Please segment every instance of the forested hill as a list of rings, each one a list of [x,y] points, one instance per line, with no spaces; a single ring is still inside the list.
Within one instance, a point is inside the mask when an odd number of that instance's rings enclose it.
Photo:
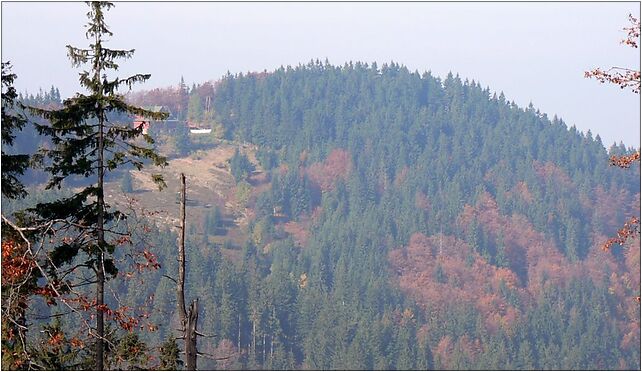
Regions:
[[[449,74],[444,81],[427,73],[414,73],[394,63],[379,67],[360,63],[337,66],[313,62],[305,66],[281,68],[273,72],[227,76],[214,86],[213,106],[227,138],[259,145],[272,187],[256,199],[254,231],[265,232],[253,241],[256,251],[246,249],[245,260],[267,268],[263,273],[269,280],[292,275],[292,283],[264,282],[269,291],[263,295],[246,271],[239,273],[240,308],[244,308],[239,345],[247,343],[251,358],[270,368],[303,367],[317,369],[508,368],[565,369],[640,368],[639,303],[639,240],[605,253],[599,248],[640,206],[640,170],[609,167],[608,154],[598,136],[583,134],[554,116],[553,120],[531,107],[522,108],[481,86]],[[253,349],[251,326],[256,318],[256,298],[271,298],[258,334],[267,334],[281,352],[279,360]],[[279,232],[272,211],[275,205],[300,228],[309,228],[303,243],[283,240],[264,248]],[[610,154],[624,153],[627,149],[613,145]]]
[[[355,167],[352,182],[363,187],[369,200],[354,207],[363,208],[370,204],[379,205],[387,194],[412,199],[418,193],[426,196],[432,205],[425,216],[417,217],[415,231],[455,233],[454,222],[465,204],[474,205],[481,193],[488,191],[504,214],[520,213],[527,216],[537,229],[555,239],[559,250],[570,258],[583,258],[597,242],[592,237],[597,233],[609,235],[637,205],[633,200],[640,190],[639,168],[626,172],[608,165],[608,154],[599,137],[593,138],[590,131],[585,135],[556,118],[551,119],[531,107],[523,109],[474,82],[463,82],[451,74],[443,81],[426,73],[420,75],[396,64],[377,66],[358,63],[337,67],[317,62],[295,68],[282,68],[270,73],[227,76],[217,85],[214,105],[228,137],[250,142],[278,151],[281,158],[291,167],[303,166],[324,160],[335,149],[346,149]],[[414,230],[407,224],[392,221],[393,225],[405,225],[395,231],[404,232],[395,243],[403,244]],[[627,149],[613,145],[610,149],[611,154],[623,154]],[[410,215],[419,208],[408,206],[404,212]],[[390,188],[403,182],[404,192]],[[598,219],[606,213],[610,217]]]
[[[437,369],[640,369],[640,239],[604,252],[600,246],[640,209],[640,165],[625,169],[609,166],[609,155],[626,153],[623,145],[605,149],[598,136],[583,133],[530,107],[520,108],[502,95],[450,74],[443,80],[393,63],[380,66],[358,63],[338,66],[315,62],[304,66],[281,68],[273,72],[228,75],[213,84],[143,92],[131,99],[138,105],[167,104],[180,120],[208,121],[227,141],[211,140],[212,150],[183,133],[181,148],[230,154],[229,165],[207,164],[209,177],[221,177],[210,192],[221,208],[201,221],[196,218],[197,208],[188,206],[187,293],[200,299],[199,330],[218,337],[199,340],[199,350],[225,359],[199,361],[199,368],[240,369],[388,370]],[[163,227],[160,233],[142,237],[158,258],[162,269],[143,275],[144,281],[111,281],[121,300],[134,306],[153,305],[151,319],[161,328],[142,337],[151,345],[160,345],[177,327],[174,284],[162,276],[176,276],[176,235]],[[176,132],[149,130],[162,143],[179,143]],[[177,160],[195,167],[196,159],[212,159],[195,153]],[[197,200],[195,182],[188,184],[189,199]]]
[[[594,139],[590,131],[585,136],[555,117],[551,119],[531,107],[523,109],[474,82],[462,81],[450,74],[442,81],[429,73],[419,74],[396,64],[378,66],[358,63],[337,67],[317,62],[294,68],[281,68],[271,73],[253,73],[226,77],[216,85],[215,108],[230,137],[278,149],[283,148],[290,163],[296,162],[301,152],[308,152],[311,160],[321,159],[334,147],[350,149],[356,161],[370,146],[390,177],[405,165],[426,164],[439,171],[432,162],[422,157],[428,156],[434,160],[451,156],[456,159],[449,170],[454,176],[462,166],[469,171],[486,171],[503,159],[510,170],[532,168],[533,161],[554,163],[577,181],[579,176],[589,179],[596,184],[604,184],[609,178],[622,173],[603,166],[608,156],[598,135]],[[609,150],[616,153],[625,151],[622,145]],[[628,174],[631,181],[636,179],[636,174]]]

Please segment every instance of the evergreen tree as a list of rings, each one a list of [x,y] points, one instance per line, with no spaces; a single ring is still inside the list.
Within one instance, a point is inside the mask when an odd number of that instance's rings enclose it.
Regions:
[[[140,340],[138,334],[131,332],[127,332],[119,341],[115,353],[115,363],[118,369],[127,370],[145,370],[147,365],[148,357],[148,349],[146,344]]]
[[[181,76],[180,81],[178,87],[178,95],[179,95],[178,99],[176,117],[179,120],[185,120],[187,116],[186,114],[188,106],[189,94],[189,89],[184,80],[183,76]]]
[[[522,370],[532,370],[536,369],[535,359],[533,357],[531,347],[528,341],[529,340],[525,340],[520,343],[517,358],[517,369]]]
[[[176,130],[173,137],[172,136],[172,141],[174,145],[175,151],[178,156],[183,156],[187,155],[190,151],[191,147],[191,141],[189,137],[189,129],[186,127],[181,127]]]
[[[176,371],[183,363],[179,356],[180,351],[176,342],[176,339],[170,336],[163,344],[160,348],[160,364],[159,369],[169,371]]]
[[[222,225],[222,216],[220,208],[216,205],[213,210],[207,213],[205,219],[205,234],[217,235]]]
[[[189,121],[195,123],[200,123],[203,118],[203,112],[201,104],[201,99],[197,91],[192,91],[189,97],[188,112],[187,116]]]
[[[123,164],[131,163],[138,169],[142,168],[145,160],[149,159],[156,165],[165,165],[166,161],[144,145],[134,141],[142,135],[142,127],[132,129],[128,122],[120,124],[117,120],[124,115],[139,115],[157,120],[163,119],[167,115],[152,112],[127,104],[118,89],[123,86],[131,87],[134,83],[145,82],[151,75],[138,74],[125,78],[108,79],[107,73],[118,68],[117,59],[131,59],[135,50],[114,50],[104,46],[105,38],[113,35],[105,22],[104,12],[114,6],[110,2],[91,2],[86,35],[91,45],[86,49],[66,46],[73,66],[89,64],[91,68],[80,73],[80,83],[90,94],[78,94],[65,101],[62,109],[50,110],[31,108],[31,111],[47,119],[49,123],[36,126],[40,133],[50,137],[55,147],[43,151],[47,158],[46,170],[52,175],[46,188],[61,187],[63,180],[76,175],[89,178],[91,185],[69,198],[51,203],[39,205],[32,211],[45,221],[64,220],[70,225],[79,226],[92,238],[56,246],[52,252],[56,264],[69,263],[81,252],[86,256],[85,262],[95,275],[95,310],[96,328],[94,332],[96,344],[95,357],[95,369],[104,370],[105,301],[104,296],[105,281],[117,273],[112,254],[117,246],[109,240],[110,223],[118,217],[124,217],[121,213],[109,209],[104,200],[104,184],[106,172],[112,171]],[[160,176],[154,176],[154,180],[160,186],[164,184]],[[143,136],[148,144],[152,143],[151,137]]]
[[[423,370],[434,370],[434,362],[432,352],[430,347],[427,336],[423,341],[419,343],[418,348],[418,358],[417,365],[418,369]]]
[[[242,153],[236,148],[234,155],[230,160],[230,165],[231,171],[237,183],[241,181],[246,179],[255,169],[254,165],[250,162],[246,155]]]
[[[1,108],[2,122],[1,138],[2,142],[2,151],[1,155],[2,169],[1,185],[2,195],[11,198],[24,197],[26,193],[24,186],[17,178],[24,173],[29,164],[29,155],[22,155],[6,153],[5,149],[13,145],[16,136],[14,132],[19,131],[23,128],[27,121],[26,117],[18,111],[16,90],[13,85],[16,75],[11,73],[11,64],[3,62],[1,75],[2,87],[2,104]]]

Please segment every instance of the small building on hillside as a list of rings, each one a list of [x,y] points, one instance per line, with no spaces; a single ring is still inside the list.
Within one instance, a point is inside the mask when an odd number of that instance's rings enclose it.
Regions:
[[[171,111],[165,106],[159,105],[154,106],[149,106],[143,107],[145,110],[150,111],[157,113],[168,113],[168,119],[161,121],[157,121],[138,115],[134,116],[133,123],[134,128],[139,128],[137,127],[143,126],[143,133],[147,134],[150,126],[162,123],[167,124],[172,121],[175,126],[177,121],[171,119],[172,115]]]
[[[208,134],[212,132],[212,128],[206,128],[203,124],[187,121],[187,125],[191,134]]]

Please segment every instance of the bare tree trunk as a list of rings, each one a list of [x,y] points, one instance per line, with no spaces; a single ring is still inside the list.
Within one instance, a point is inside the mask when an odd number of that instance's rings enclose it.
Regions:
[[[178,273],[177,296],[178,298],[178,310],[183,329],[185,331],[187,315],[186,311],[184,290],[185,274],[185,218],[186,190],[185,175],[181,172],[181,189],[180,212],[180,237],[178,251],[179,249],[178,262],[179,260]]]
[[[256,317],[255,312],[253,309],[252,322],[252,347],[254,358],[256,358]]]
[[[96,346],[96,370],[100,371],[104,370],[104,314],[102,310],[102,306],[104,303],[104,283],[105,281],[103,269],[99,267],[97,275],[97,285],[96,298],[97,302],[96,319],[96,331],[97,335]],[[102,267],[102,260],[103,256],[101,253],[101,261],[97,264]]]
[[[179,273],[177,285],[178,309],[181,320],[182,328],[182,334],[185,343],[186,363],[186,370],[194,371],[197,367],[197,358],[198,354],[197,345],[198,298],[193,301],[187,311],[185,307],[185,295],[184,291],[185,281],[185,223],[186,215],[185,211],[186,201],[186,189],[185,176],[182,172],[181,177],[181,185],[180,228],[179,255],[178,259],[179,263]]]
[[[274,358],[273,357],[274,347],[274,330],[272,330],[272,333],[270,339],[270,359]],[[273,306],[272,311],[272,318],[275,319],[275,309]]]
[[[197,348],[197,332],[198,310],[198,299],[195,299],[189,307],[186,327],[185,338],[186,362],[186,369],[194,372],[197,368],[197,357],[198,353]]]

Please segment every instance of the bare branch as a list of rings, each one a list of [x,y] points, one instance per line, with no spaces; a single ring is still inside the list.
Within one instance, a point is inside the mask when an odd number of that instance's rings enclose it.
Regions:
[[[167,275],[163,275],[161,276],[167,278],[171,280],[175,283],[178,283],[177,280]]]
[[[199,352],[197,352],[197,355],[208,359],[217,361],[230,359],[232,357],[236,355],[240,355],[240,353],[237,353],[223,357],[217,357],[213,355],[205,353]]]
[[[79,310],[70,305],[64,297],[58,290],[49,277],[47,273],[37,261],[33,252],[31,243],[24,234],[23,229],[16,225],[2,214],[1,217],[3,221],[19,234],[25,243],[27,248],[26,248],[29,253],[34,259],[34,264],[38,269],[43,278],[46,280],[46,286],[50,288],[54,293],[56,298],[60,300],[71,312],[77,314],[80,318],[88,332],[88,334],[96,338],[100,338],[114,347],[116,346],[109,340],[95,333],[82,314]]]
[[[206,335],[201,333],[197,331],[195,332],[197,336],[209,338],[214,338],[219,336],[215,334],[213,335]]]

